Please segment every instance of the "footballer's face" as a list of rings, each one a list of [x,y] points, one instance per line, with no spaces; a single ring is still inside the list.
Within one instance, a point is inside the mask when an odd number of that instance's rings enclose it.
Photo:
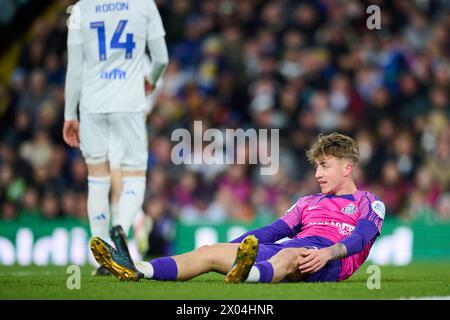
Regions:
[[[352,166],[351,162],[345,159],[341,159],[331,156],[325,156],[315,160],[316,170],[315,178],[318,182],[320,187],[323,194],[336,194],[340,195],[341,191],[345,188],[347,179],[351,174],[352,170]]]

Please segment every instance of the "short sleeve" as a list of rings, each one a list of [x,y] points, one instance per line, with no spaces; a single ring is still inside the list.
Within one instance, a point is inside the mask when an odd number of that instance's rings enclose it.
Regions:
[[[75,5],[71,7],[71,14],[68,21],[68,33],[67,44],[70,45],[78,45],[83,43],[81,30],[82,20],[81,10],[79,6]]]
[[[147,41],[153,40],[161,37],[165,36],[165,32],[161,17],[157,7],[154,1],[155,0],[150,0],[149,3],[150,9],[149,22],[147,30]]]

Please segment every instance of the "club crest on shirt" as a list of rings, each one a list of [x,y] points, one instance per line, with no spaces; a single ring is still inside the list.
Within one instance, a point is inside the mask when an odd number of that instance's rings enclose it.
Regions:
[[[352,203],[349,204],[343,208],[342,209],[341,211],[345,214],[354,214],[356,211],[356,206]]]

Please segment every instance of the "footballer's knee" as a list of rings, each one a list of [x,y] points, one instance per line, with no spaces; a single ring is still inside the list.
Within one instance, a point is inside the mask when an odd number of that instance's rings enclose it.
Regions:
[[[277,266],[278,269],[283,270],[283,272],[287,272],[290,268],[291,263],[292,265],[292,261],[294,258],[294,254],[290,248],[286,249],[284,249],[280,251],[268,261],[272,263],[272,265]]]
[[[108,176],[110,175],[110,171],[109,164],[107,161],[96,163],[88,162],[87,160],[87,167],[89,176],[96,177],[101,177]]]
[[[208,264],[211,268],[216,269],[214,268],[222,267],[224,258],[223,257],[223,252],[224,248],[222,244],[213,244],[211,245],[205,245],[200,247],[196,250],[198,254],[200,259],[201,259]]]
[[[215,256],[214,252],[216,245],[212,244],[214,245],[204,245],[196,249],[195,252],[199,259],[200,259],[208,264],[208,265],[213,266],[215,262]]]
[[[126,165],[122,164],[121,166],[121,170],[122,176],[126,177],[139,176],[146,176],[147,168],[147,163],[142,163],[144,164],[132,165]]]
[[[297,270],[301,260],[300,260],[302,252],[304,252],[303,248],[286,248],[277,253],[277,255],[273,259],[282,262],[280,266],[285,268],[286,272],[292,272],[296,270]]]
[[[295,248],[287,248],[283,249],[276,255],[280,258],[286,261],[292,261],[296,256]]]
[[[210,248],[214,245],[203,245],[198,248],[194,250],[196,251],[195,252],[201,255],[208,253],[210,250]]]
[[[123,171],[122,172],[122,176],[125,177],[131,177],[138,176],[136,177],[142,176],[146,176],[146,171],[138,170],[125,170]]]
[[[202,256],[207,256],[211,255],[211,251],[214,249],[212,248],[216,245],[203,245],[196,249],[195,250],[195,251],[198,255],[204,257]]]

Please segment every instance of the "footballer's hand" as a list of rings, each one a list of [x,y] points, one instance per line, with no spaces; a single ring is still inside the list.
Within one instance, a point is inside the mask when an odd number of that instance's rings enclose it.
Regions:
[[[145,95],[147,96],[151,94],[154,90],[154,85],[150,83],[146,78],[144,83],[145,85]]]
[[[63,133],[63,138],[64,140],[69,146],[74,148],[78,148],[80,144],[79,131],[79,121],[77,120],[68,120],[64,122]]]
[[[326,247],[322,249],[309,249],[302,254],[303,258],[302,262],[299,267],[300,273],[313,273],[318,271],[325,266],[325,265],[331,258],[330,254]]]

